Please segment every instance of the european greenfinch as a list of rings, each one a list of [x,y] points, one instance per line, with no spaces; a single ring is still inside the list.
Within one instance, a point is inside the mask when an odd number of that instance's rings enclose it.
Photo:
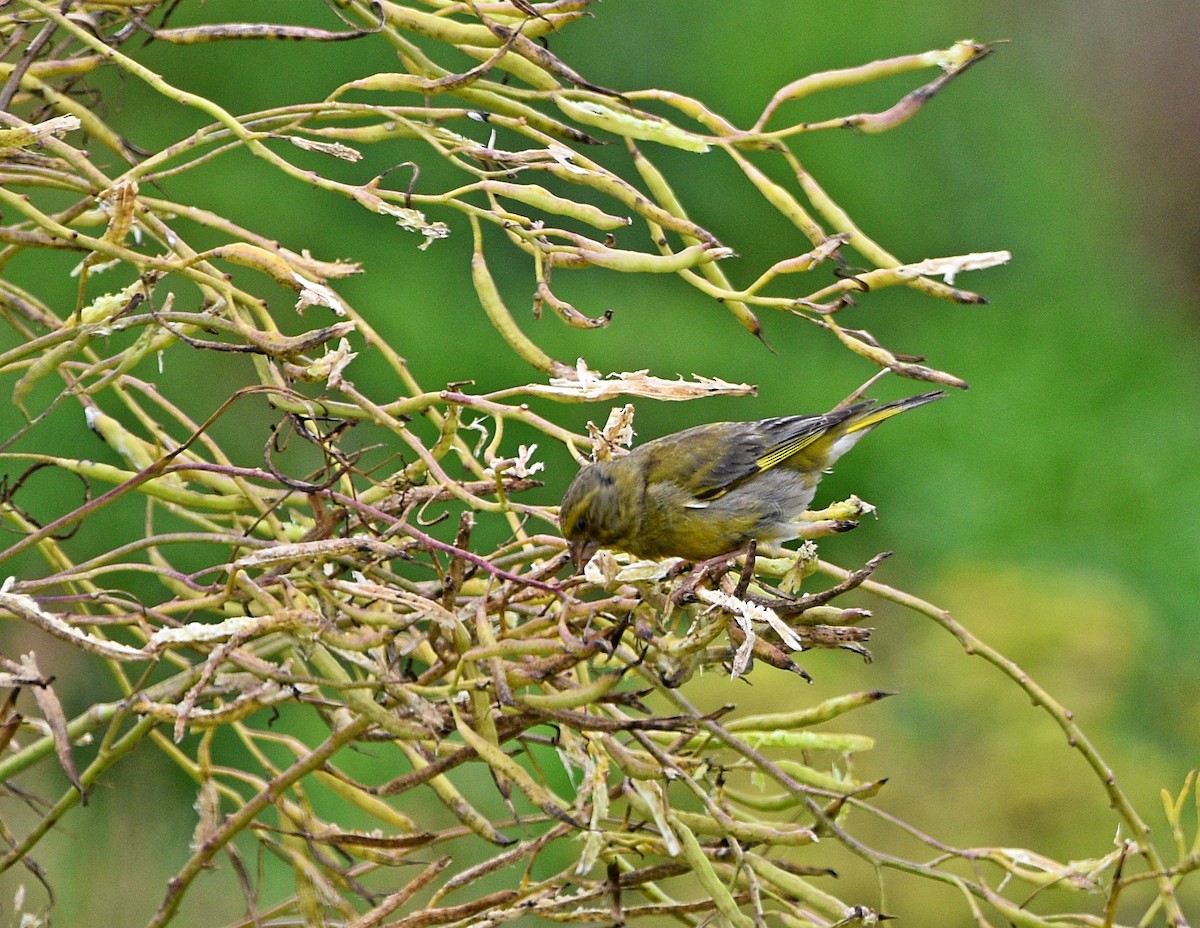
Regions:
[[[752,541],[770,553],[781,553],[780,543],[802,536],[806,522],[802,519],[823,474],[868,431],[892,416],[946,395],[940,390],[881,405],[869,400],[834,409],[824,415],[799,415],[744,422],[721,422],[697,426],[642,444],[623,457],[586,465],[569,486],[560,509],[560,525],[576,567],[581,569],[602,546],[647,558],[675,556],[699,562],[743,549]]]

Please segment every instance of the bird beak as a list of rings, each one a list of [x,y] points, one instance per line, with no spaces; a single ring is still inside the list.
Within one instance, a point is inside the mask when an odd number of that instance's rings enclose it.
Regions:
[[[570,555],[578,573],[582,571],[600,547],[598,543],[590,539],[580,539],[569,544]]]

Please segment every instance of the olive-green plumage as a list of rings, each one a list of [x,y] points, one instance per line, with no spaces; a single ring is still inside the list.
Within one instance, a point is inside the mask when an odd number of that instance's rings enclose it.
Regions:
[[[679,556],[696,562],[738,550],[753,540],[771,549],[801,535],[801,514],[808,508],[823,473],[860,438],[886,418],[944,396],[940,390],[879,406],[867,400],[820,415],[779,417],[749,422],[718,422],[688,429],[642,444],[623,457],[585,466],[568,488],[560,510],[560,524],[577,567],[582,567],[601,546],[649,558]]]

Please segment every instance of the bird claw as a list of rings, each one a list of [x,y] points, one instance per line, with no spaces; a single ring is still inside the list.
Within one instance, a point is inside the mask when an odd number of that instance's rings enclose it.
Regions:
[[[734,595],[739,597],[744,594],[753,575],[756,547],[756,542],[752,540],[746,547],[695,563],[682,583],[672,596],[672,601],[677,605],[681,606],[697,601],[695,591],[701,582],[711,576],[721,576],[730,569],[738,557],[746,556]]]

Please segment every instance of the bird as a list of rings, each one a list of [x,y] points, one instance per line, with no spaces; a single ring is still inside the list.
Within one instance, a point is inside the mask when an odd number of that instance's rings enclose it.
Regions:
[[[824,414],[783,416],[752,421],[716,422],[693,427],[641,444],[624,456],[583,466],[567,489],[559,511],[560,526],[576,569],[581,570],[601,547],[614,549],[649,560],[675,556],[698,563],[746,549],[753,540],[760,551],[778,556],[784,554],[782,543],[802,536],[806,523],[802,516],[810,504],[822,475],[862,437],[887,418],[946,396],[939,390],[880,405],[871,399],[840,406]]]

